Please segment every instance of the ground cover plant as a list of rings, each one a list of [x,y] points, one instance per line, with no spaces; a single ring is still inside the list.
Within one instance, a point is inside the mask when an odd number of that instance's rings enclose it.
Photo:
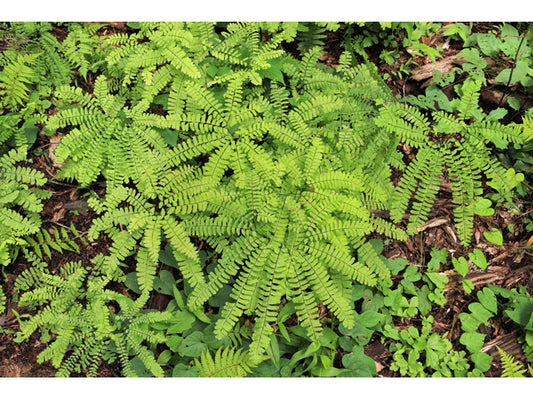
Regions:
[[[0,134],[0,258],[3,288],[0,292],[0,332],[5,350],[37,341],[31,375],[83,376],[230,377],[512,376],[530,374],[533,340],[533,319],[529,167],[533,122],[529,107],[530,25],[493,24],[488,32],[473,32],[475,24],[371,23],[25,23],[2,23],[0,34],[0,81],[2,130]],[[406,79],[422,59],[438,66],[413,93],[398,93],[392,80]],[[454,68],[443,72],[436,63],[452,42],[461,58]],[[502,85],[503,100],[491,107],[486,98],[489,82]],[[21,368],[7,355],[1,375],[23,375]],[[481,55],[505,61],[495,75]]]

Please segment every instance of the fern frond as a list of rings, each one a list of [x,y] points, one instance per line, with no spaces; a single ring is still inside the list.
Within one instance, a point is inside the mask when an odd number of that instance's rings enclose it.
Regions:
[[[457,228],[458,237],[463,245],[468,245],[472,234],[474,210],[474,202],[476,198],[482,194],[480,178],[480,170],[473,155],[463,151],[456,150],[449,153],[448,157],[450,158],[448,165],[450,179],[452,183],[453,201],[458,207],[454,210],[454,221]]]
[[[14,110],[18,107],[24,105],[24,101],[28,98],[29,86],[35,79],[35,73],[32,66],[36,61],[38,54],[27,54],[25,55],[17,54],[13,61],[6,65],[0,73],[0,95],[3,97],[0,103],[9,109]]]
[[[375,120],[376,125],[383,128],[388,132],[394,135],[398,135],[404,143],[417,147],[421,147],[428,142],[428,133],[430,132],[429,121],[418,110],[405,104],[398,103],[391,106],[382,108],[380,114]]]
[[[310,285],[314,289],[315,295],[319,299],[347,326],[353,326],[354,322],[351,310],[351,306],[346,298],[340,295],[338,288],[334,286],[328,275],[326,270],[319,260],[306,254],[301,252],[296,252],[296,259],[299,263],[303,276],[310,281]]]
[[[461,100],[458,108],[459,118],[465,120],[471,117],[473,112],[477,109],[478,105],[478,101],[482,82],[478,80],[467,79],[462,87],[462,91]]]
[[[201,356],[193,361],[199,369],[202,377],[243,377],[252,372],[252,369],[258,364],[251,360],[247,351],[242,351],[242,349],[237,349],[230,347],[223,348],[221,347],[215,352],[214,359],[209,351],[203,352]]]
[[[151,255],[145,248],[140,248],[138,252],[136,257],[137,261],[136,272],[137,280],[141,291],[148,293],[153,289],[153,282],[156,272],[156,268],[158,259],[154,262]]]
[[[524,377],[526,370],[520,362],[514,360],[514,357],[508,354],[503,350],[501,348],[497,347],[500,354],[501,359],[501,363],[503,371],[502,373],[502,377],[511,377],[515,378],[520,377]]]
[[[309,246],[309,253],[314,255],[327,265],[334,271],[338,271],[352,280],[354,280],[364,285],[375,286],[377,282],[375,275],[375,272],[358,262],[351,256],[347,250],[341,251],[341,248],[326,244],[319,247],[312,245]],[[379,274],[381,276],[383,272],[380,264],[378,267],[380,269]]]

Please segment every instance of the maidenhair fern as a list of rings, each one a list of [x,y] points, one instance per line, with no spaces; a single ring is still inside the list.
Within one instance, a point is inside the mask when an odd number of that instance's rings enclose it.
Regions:
[[[29,94],[29,85],[36,80],[36,74],[32,65],[36,62],[37,54],[17,54],[13,52],[7,52],[3,57],[8,58],[4,62],[5,64],[0,72],[0,106],[13,110],[23,105]]]
[[[99,215],[88,232],[90,241],[106,234],[112,241],[108,254],[97,255],[91,268],[71,263],[58,274],[51,273],[37,255],[33,256],[35,266],[17,282],[21,304],[44,308],[24,323],[20,341],[39,329],[45,336],[54,333],[55,342],[39,357],[59,367],[61,375],[87,368],[93,376],[101,359],[119,359],[126,375],[133,375],[130,358],[135,353],[155,376],[163,374],[146,344],[154,346],[162,338],[149,329],[149,323],[166,318],[166,314],[140,312],[152,294],[162,244],[169,242],[181,274],[190,289],[186,306],[196,314],[226,285],[233,285],[229,300],[221,307],[214,331],[218,339],[225,337],[247,316],[254,322],[247,351],[221,350],[213,356],[206,352],[196,363],[205,375],[243,374],[263,359],[281,308],[290,302],[310,341],[320,341],[322,304],[348,329],[355,324],[350,292],[353,282],[374,287],[390,279],[389,269],[367,240],[372,233],[403,240],[408,236],[398,225],[408,213],[407,231],[413,232],[426,221],[445,175],[452,184],[455,220],[461,243],[468,244],[478,201],[482,200],[481,175],[503,193],[510,188],[504,168],[490,155],[488,143],[520,143],[532,136],[519,125],[504,126],[475,118],[479,84],[465,83],[457,117],[440,111],[429,116],[396,101],[373,65],[354,65],[349,53],[342,54],[336,71],[317,63],[322,48],[310,46],[299,61],[288,55],[280,45],[297,37],[298,23],[139,23],[135,32],[95,38],[73,25],[67,38],[60,45],[42,32],[39,43],[63,54],[67,64],[76,66],[91,88],[73,87],[66,77],[54,92],[55,110],[47,119],[46,131],[64,134],[54,154],[64,164],[59,175],[88,187],[98,180],[106,180],[105,196],[91,198],[88,203]],[[140,296],[131,300],[106,288],[109,283],[123,280],[126,261],[135,271]],[[198,256],[197,242],[218,254],[216,264],[207,271]],[[398,149],[400,143],[416,148],[416,158],[406,165]],[[404,172],[398,188],[391,182],[392,168]],[[390,219],[382,216],[374,210],[390,210]],[[121,309],[110,310],[115,301]],[[18,123],[11,120],[14,132]]]
[[[402,103],[383,108],[375,123],[391,134],[397,135],[402,142],[419,149],[416,157],[409,165],[389,204],[393,221],[398,223],[406,212],[409,216],[408,232],[412,233],[425,222],[446,171],[450,181],[453,195],[455,223],[460,243],[468,246],[472,234],[473,218],[479,208],[478,204],[483,198],[483,191],[481,185],[481,176],[485,174],[490,186],[496,187],[503,196],[509,196],[513,189],[512,182],[506,178],[506,171],[490,152],[489,143],[523,143],[531,138],[531,134],[521,125],[512,124],[507,126],[492,122],[470,118],[477,103],[479,84],[474,81],[465,83],[457,117],[442,111],[433,113],[431,121],[417,109]],[[413,200],[412,208],[409,208],[409,200]]]
[[[256,364],[250,360],[248,352],[230,347],[222,348],[222,347],[218,349],[213,357],[210,352],[203,352],[199,358],[194,360],[196,366],[200,369],[200,373],[202,377],[243,377],[252,372],[252,368],[256,366]]]
[[[38,314],[23,319],[15,341],[21,342],[37,331],[41,334],[41,341],[51,343],[36,359],[41,363],[49,359],[53,366],[58,368],[57,376],[67,376],[74,372],[86,370],[89,376],[95,376],[102,358],[111,362],[116,359],[120,361],[125,376],[136,376],[131,364],[131,354],[138,356],[149,371],[156,376],[163,376],[163,372],[152,353],[143,343],[156,344],[164,341],[162,334],[151,331],[148,324],[167,320],[171,316],[166,313],[153,312],[143,313],[134,301],[121,294],[104,288],[99,275],[93,275],[90,268],[85,267],[79,262],[66,264],[58,273],[52,273],[40,262],[33,267],[34,273],[19,277],[17,287],[23,287],[27,290],[20,296],[19,305],[32,308],[37,306],[44,307]]]
[[[102,214],[90,231],[92,240],[102,231],[116,240],[106,260],[96,264],[107,276],[120,277],[120,262],[133,251],[135,241],[142,246],[136,257],[142,303],[150,293],[161,242],[165,239],[172,245],[180,270],[193,289],[187,305],[196,310],[236,275],[231,301],[224,306],[215,330],[219,338],[229,333],[241,314],[257,315],[250,351],[253,360],[261,356],[268,342],[280,303],[294,300],[298,317],[313,341],[319,338],[318,305],[323,302],[348,327],[354,317],[339,276],[373,286],[388,273],[371,253],[367,263],[357,260],[353,252],[364,243],[364,236],[375,231],[399,238],[405,237],[404,232],[369,212],[369,208],[384,208],[392,188],[387,164],[396,154],[388,150],[381,156],[365,153],[363,148],[379,130],[368,121],[378,114],[374,102],[382,102],[362,90],[364,79],[372,81],[372,69],[346,67],[337,75],[316,66],[319,50],[312,48],[300,63],[288,57],[277,47],[286,34],[274,32],[269,41],[261,40],[258,24],[231,24],[220,37],[206,25],[192,25],[204,34],[192,37],[187,24],[145,25],[138,32],[149,40],[138,45],[126,41],[108,56],[109,72],[118,78],[97,77],[92,95],[64,86],[57,94],[67,105],[49,120],[48,130],[73,127],[55,152],[60,161],[68,161],[61,174],[88,186],[102,174],[108,181],[107,199],[90,202]],[[218,268],[204,277],[190,235],[200,237],[222,255]],[[149,105],[161,93],[168,93],[168,111],[153,113]],[[111,82],[117,78],[140,89],[129,95]],[[376,149],[387,149],[393,144],[384,136]],[[126,75],[111,72],[120,65]]]
[[[6,154],[0,156],[0,199],[0,265],[6,265],[15,259],[20,246],[26,244],[24,238],[39,231],[41,223],[39,212],[43,209],[42,200],[50,196],[49,192],[35,188],[44,184],[46,180],[43,173],[27,167],[17,166],[15,164],[26,159],[26,145],[18,149],[12,149]]]

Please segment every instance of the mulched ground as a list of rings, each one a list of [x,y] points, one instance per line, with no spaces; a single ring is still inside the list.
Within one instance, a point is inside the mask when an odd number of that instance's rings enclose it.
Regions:
[[[525,285],[533,295],[533,252],[522,248],[532,239],[531,233],[526,231],[523,222],[532,210],[533,195],[529,195],[523,202],[523,213],[516,217],[503,208],[497,209],[493,217],[475,217],[474,245],[483,250],[487,256],[489,267],[484,271],[474,271],[469,277],[478,289],[489,283],[507,288]],[[452,205],[446,188],[442,187],[429,219],[437,222],[436,226],[429,227],[418,235],[410,237],[407,242],[391,241],[385,246],[384,255],[391,258],[401,257],[416,265],[428,260],[430,251],[435,245],[438,250],[446,246],[457,257],[466,255],[472,248],[462,248],[454,237],[451,221]],[[84,236],[97,214],[89,210],[74,211],[85,193],[74,184],[53,180],[57,167],[43,153],[39,156],[31,155],[30,165],[44,172],[50,181],[46,188],[52,192],[51,198],[45,202],[42,216],[44,228],[50,230],[73,225]],[[56,371],[49,363],[37,364],[37,356],[45,347],[36,333],[29,341],[18,344],[13,342],[12,334],[0,334],[0,377],[52,377]],[[460,323],[457,317],[475,298],[459,289],[460,282],[451,266],[447,266],[450,282],[445,289],[447,304],[443,307],[435,306],[431,313],[435,318],[434,331],[440,334],[447,333],[457,351],[465,348],[459,343]],[[526,359],[508,320],[498,314],[485,329],[487,340],[483,350],[494,357],[493,365],[485,376],[501,376],[497,345],[524,363]],[[379,61],[380,45],[375,45],[369,52],[370,61],[378,65],[380,74],[389,73],[387,83],[396,96],[423,93],[423,81],[417,81],[407,76],[400,79],[394,72],[412,56],[401,50],[398,62],[391,66]],[[7,312],[0,317],[0,326],[17,332],[18,325],[12,309],[21,314],[28,313],[11,302],[14,281],[19,273],[29,266],[20,256],[13,265],[6,267],[7,281],[4,286],[8,299]],[[81,253],[66,252],[62,255],[56,252],[53,256],[54,268],[58,268],[67,262],[80,260],[87,264],[97,254],[106,251],[110,243],[101,237],[99,241],[85,245],[77,238]],[[387,344],[383,345],[378,338],[373,338],[364,351],[377,362],[379,377],[400,376],[389,369],[392,359]],[[336,33],[329,32],[325,41],[325,51],[320,60],[325,64],[334,68],[339,61],[341,37]],[[483,239],[483,232],[492,227],[504,227],[513,222],[515,229],[512,234],[503,228],[505,246],[492,245]],[[485,90],[481,97],[482,107],[489,109],[495,105],[489,99],[499,96],[489,92],[502,89],[494,87]],[[103,35],[128,30],[124,23],[115,23],[100,30]],[[443,57],[453,56],[461,50],[460,44],[451,41],[443,52]],[[437,34],[421,40],[431,46],[443,45],[445,39]],[[116,376],[112,366],[102,364],[98,375],[103,377]],[[50,146],[50,139],[41,134],[34,148],[44,149]],[[474,24],[474,30],[483,32],[491,29],[495,24]],[[164,295],[157,294],[151,302],[165,305],[168,301]],[[432,62],[426,57],[415,57],[414,61],[420,66]],[[60,38],[67,33],[57,26],[53,32]],[[101,195],[105,189],[100,184],[90,188]],[[417,322],[406,319],[404,323],[405,327]]]

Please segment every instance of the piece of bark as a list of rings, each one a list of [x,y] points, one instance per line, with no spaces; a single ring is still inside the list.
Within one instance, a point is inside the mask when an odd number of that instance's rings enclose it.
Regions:
[[[53,167],[60,168],[65,164],[63,163],[58,162],[55,154],[55,150],[58,146],[61,140],[63,139],[64,135],[58,134],[54,134],[54,135],[50,137],[49,156],[53,163]]]
[[[438,61],[435,63],[429,63],[414,69],[411,72],[411,78],[418,81],[424,80],[430,78],[434,75],[434,70],[437,70],[444,74],[453,70],[455,67],[460,66],[464,63],[464,58],[460,56],[454,55]]]

